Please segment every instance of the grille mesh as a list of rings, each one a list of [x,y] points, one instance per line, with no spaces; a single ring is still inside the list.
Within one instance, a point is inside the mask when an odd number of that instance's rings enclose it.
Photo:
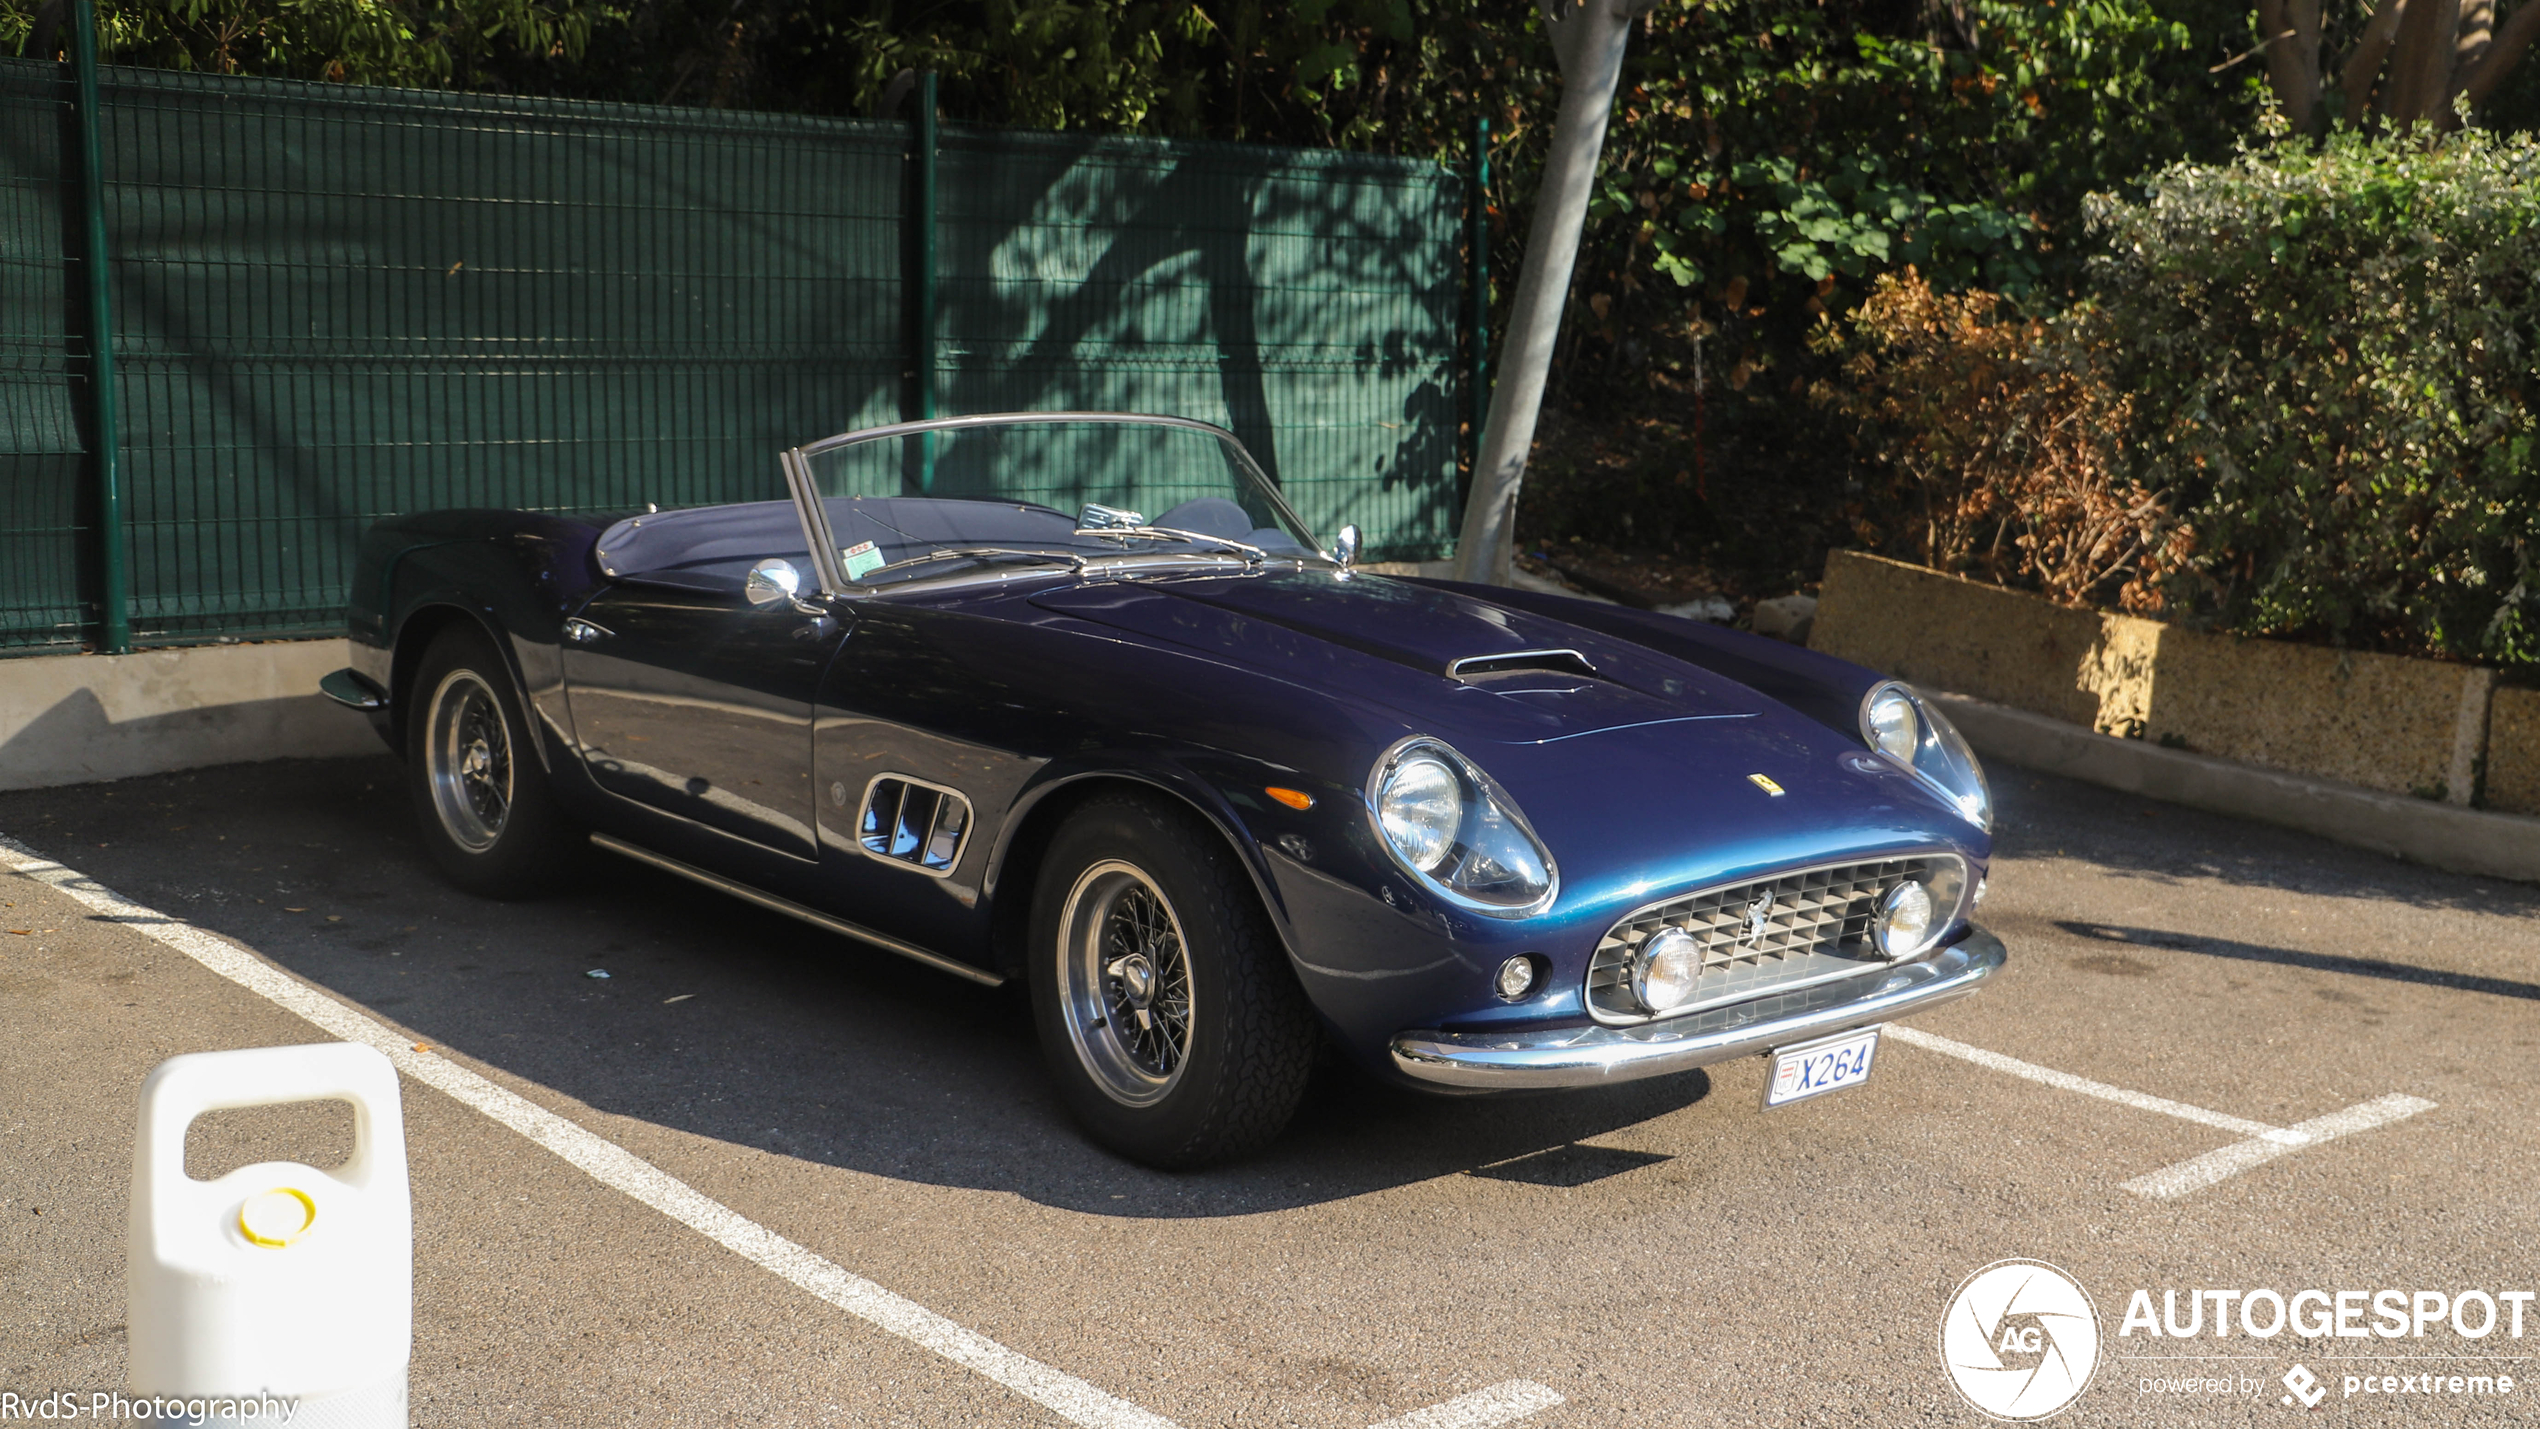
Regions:
[[[1952,856],[1930,855],[1815,868],[1706,890],[1641,909],[1611,928],[1596,948],[1587,979],[1588,1004],[1601,1019],[1638,1021],[1647,1017],[1630,990],[1629,962],[1642,943],[1666,927],[1680,927],[1698,939],[1704,956],[1695,997],[1670,1015],[1852,974],[1886,965],[1871,946],[1870,924],[1881,894],[1905,878],[1963,883],[1963,865]],[[1935,912],[1946,919],[1955,909],[1945,905]]]

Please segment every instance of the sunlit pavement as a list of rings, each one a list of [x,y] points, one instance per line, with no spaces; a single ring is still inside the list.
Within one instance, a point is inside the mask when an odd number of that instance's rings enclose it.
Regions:
[[[2005,822],[1983,919],[2011,947],[2012,965],[1982,994],[1911,1024],[1956,1046],[2211,1115],[2211,1125],[1891,1037],[1866,1088],[1763,1113],[1760,1060],[1594,1093],[1489,1101],[1432,1100],[1331,1071],[1270,1155],[1203,1175],[1158,1175],[1091,1149],[1050,1096],[1017,1002],[605,858],[574,891],[529,904],[484,904],[449,890],[422,859],[392,760],[275,763],[0,798],[0,834],[153,908],[227,937],[833,1264],[1138,1409],[1178,1424],[1364,1426],[1517,1380],[1562,1397],[1513,1421],[1532,1425],[1980,1423],[1950,1387],[1937,1344],[1943,1307],[1971,1271],[2011,1256],[2052,1262],[2088,1289],[2101,1321],[2102,1363],[2064,1423],[2244,1423],[2285,1414],[2279,1377],[2300,1360],[2334,1386],[2373,1355],[2540,1355],[2540,1307],[2527,1336],[2166,1341],[2116,1333],[2135,1288],[2540,1289],[2532,1084],[2540,1063],[2540,890],[2440,874],[2287,834],[1997,768]],[[801,1290],[431,1087],[406,1084],[417,1228],[416,1423],[1061,1424],[1057,1413]],[[0,880],[0,1392],[109,1389],[123,1377],[123,1230],[138,1082],[179,1051],[319,1040],[326,1034],[172,949],[21,875]],[[332,1163],[349,1144],[349,1116],[321,1107],[212,1117],[191,1140],[198,1175],[276,1156]],[[2289,1129],[2394,1095],[2432,1106],[2155,1196],[2145,1179],[2251,1138],[2220,1123]],[[2532,1421],[2539,1382],[2509,1398],[2329,1396],[2324,1411],[2424,1423]],[[2151,1387],[2229,1371],[2229,1394]],[[2540,1381],[2540,1358],[2484,1366]]]

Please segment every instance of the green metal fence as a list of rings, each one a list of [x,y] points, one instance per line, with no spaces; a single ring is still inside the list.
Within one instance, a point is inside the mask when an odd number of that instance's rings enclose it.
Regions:
[[[1452,533],[1470,379],[1463,354],[1465,178],[1433,164],[1357,155],[943,127],[931,156],[912,140],[918,126],[309,85],[108,68],[97,109],[133,638],[144,645],[337,629],[354,537],[382,514],[462,505],[593,512],[780,496],[776,451],[819,435],[915,414],[930,383],[936,412],[1099,407],[1174,413],[1223,423],[1242,435],[1318,529],[1358,522],[1377,560],[1443,554]],[[0,405],[0,651],[94,644],[101,623],[94,406],[72,85],[60,66],[0,61]],[[910,202],[931,176],[933,213]]]

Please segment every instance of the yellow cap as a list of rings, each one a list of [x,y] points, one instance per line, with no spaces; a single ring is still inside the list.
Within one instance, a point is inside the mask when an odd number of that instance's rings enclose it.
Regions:
[[[310,1197],[297,1189],[282,1186],[248,1198],[241,1206],[238,1215],[238,1225],[242,1234],[255,1245],[273,1248],[288,1246],[305,1234],[314,1223],[316,1209]]]

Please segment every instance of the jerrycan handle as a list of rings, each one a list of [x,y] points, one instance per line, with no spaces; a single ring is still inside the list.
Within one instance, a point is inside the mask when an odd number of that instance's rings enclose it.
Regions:
[[[346,1100],[355,1113],[354,1150],[345,1165],[331,1175],[357,1188],[405,1185],[406,1170],[400,1090],[394,1065],[376,1049],[354,1042],[327,1043],[186,1054],[167,1059],[151,1072],[141,1088],[139,1134],[136,1138],[136,1186],[156,1185],[161,1176],[183,1179],[185,1133],[196,1117],[211,1111],[319,1100]]]

